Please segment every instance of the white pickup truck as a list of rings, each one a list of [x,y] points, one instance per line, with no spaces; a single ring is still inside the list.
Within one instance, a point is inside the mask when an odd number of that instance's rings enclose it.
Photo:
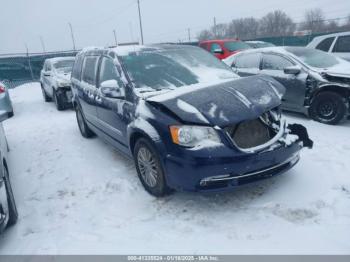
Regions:
[[[76,57],[57,57],[55,58],[46,59],[44,63],[43,69],[41,70],[41,74],[40,79],[42,91],[45,102],[49,102],[53,100],[55,103],[57,110],[61,111],[72,106],[72,101],[71,80],[70,80],[72,68]]]

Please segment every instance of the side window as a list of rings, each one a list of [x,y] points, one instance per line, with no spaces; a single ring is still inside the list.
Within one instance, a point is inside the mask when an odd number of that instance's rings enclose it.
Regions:
[[[98,60],[99,57],[97,56],[86,56],[83,63],[83,68],[82,79],[83,81],[92,85],[95,85],[96,83],[96,79]]]
[[[316,47],[316,49],[322,50],[323,51],[328,52],[335,38],[333,37],[329,37],[331,38],[327,38],[321,41]]]
[[[338,37],[337,41],[333,50],[333,52],[350,52],[350,36],[341,36],[339,37]]]
[[[290,61],[278,55],[266,54],[264,54],[263,59],[263,66],[262,64],[263,69],[270,70],[282,70],[285,68],[293,65]]]
[[[47,62],[45,60],[43,67],[43,71],[47,71]]]
[[[220,45],[216,43],[212,43],[211,45],[210,52],[213,53],[215,52],[213,51],[220,49],[218,50],[222,50],[222,47]]]
[[[51,68],[51,63],[49,62],[47,62],[46,67],[46,71],[51,71],[52,67]]]
[[[102,82],[112,80],[117,80],[119,84],[119,86],[122,86],[122,82],[120,78],[119,74],[116,67],[113,62],[112,59],[105,57],[103,57],[101,62],[99,74],[99,85],[97,86],[100,86]]]
[[[244,68],[259,69],[260,61],[260,54],[258,53],[253,53],[251,54],[246,54],[237,56],[235,60],[235,67],[238,68]]]
[[[72,71],[72,78],[74,78],[80,80],[81,77],[80,77],[83,60],[83,56],[81,55],[79,55],[77,56],[76,57]]]

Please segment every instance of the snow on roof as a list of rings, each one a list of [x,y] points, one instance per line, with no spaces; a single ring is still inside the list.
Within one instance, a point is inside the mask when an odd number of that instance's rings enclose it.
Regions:
[[[71,60],[75,60],[75,57],[71,56],[68,56],[64,57],[59,57],[49,58],[44,61],[50,61],[48,62],[55,63],[60,61]]]

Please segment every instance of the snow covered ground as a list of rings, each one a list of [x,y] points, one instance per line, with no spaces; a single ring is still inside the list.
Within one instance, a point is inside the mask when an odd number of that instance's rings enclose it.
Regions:
[[[4,123],[10,147],[10,173],[20,215],[18,224],[6,231],[0,238],[0,254],[162,254],[166,253],[247,254],[350,254],[350,121],[340,126],[328,126],[307,119],[301,116],[288,115],[289,122],[299,122],[307,126],[315,145],[313,150],[304,149],[300,163],[285,175],[238,189],[234,192],[219,194],[177,193],[162,199],[156,199],[146,193],[137,177],[133,162],[127,159],[97,138],[87,140],[80,136],[73,111],[58,112],[52,103],[44,103],[38,84],[28,84],[10,91],[15,110],[15,116]]]

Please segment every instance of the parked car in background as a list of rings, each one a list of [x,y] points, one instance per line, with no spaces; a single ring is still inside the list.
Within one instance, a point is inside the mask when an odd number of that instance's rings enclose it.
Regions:
[[[70,80],[72,68],[76,57],[57,57],[45,60],[43,68],[41,72],[40,80],[42,92],[45,102],[49,102],[53,100],[56,106],[57,110],[63,110],[72,106],[71,102],[72,102],[71,82]]]
[[[308,48],[312,48],[321,50],[335,55],[346,60],[350,61],[350,32],[341,32],[343,33],[338,33],[320,36],[314,38],[307,46]]]
[[[140,180],[147,191],[154,196],[162,196],[174,189],[197,191],[228,190],[240,185],[283,173],[299,161],[299,152],[303,146],[313,147],[305,128],[299,125],[287,125],[280,112],[281,99],[285,88],[272,78],[264,77],[239,78],[231,69],[208,53],[198,47],[169,45],[153,45],[151,46],[133,46],[101,49],[97,48],[85,49],[77,55],[72,74],[73,104],[76,110],[77,122],[82,136],[89,138],[96,134],[128,156],[134,158],[135,164]]]
[[[0,111],[3,111],[8,112],[8,117],[12,117],[14,114],[13,108],[8,89],[7,85],[3,82],[0,81],[0,102],[1,100],[0,107]]]
[[[274,44],[262,41],[245,41],[245,43],[249,45],[252,48],[259,48],[272,47],[276,46]]]
[[[11,185],[10,180],[8,165],[8,146],[5,134],[3,127],[2,122],[12,116],[12,111],[5,111],[9,108],[3,105],[3,103],[7,104],[8,102],[4,96],[0,96],[0,162],[1,160],[0,167],[0,233],[7,227],[12,225],[16,223],[18,218],[18,214],[13,193]]]
[[[236,39],[226,39],[222,40],[213,40],[203,41],[199,43],[199,46],[204,49],[208,51],[214,55],[221,60],[226,58],[231,55],[236,53],[242,50],[250,49],[251,47],[247,44],[246,43]]]
[[[245,51],[227,58],[224,62],[233,68],[236,73],[243,77],[255,75],[261,75],[270,76],[285,86],[286,92],[283,97],[282,108],[290,111],[301,112],[308,115],[315,120],[327,124],[337,124],[349,115],[350,89],[350,63],[344,60],[319,50],[301,47],[272,47]]]

